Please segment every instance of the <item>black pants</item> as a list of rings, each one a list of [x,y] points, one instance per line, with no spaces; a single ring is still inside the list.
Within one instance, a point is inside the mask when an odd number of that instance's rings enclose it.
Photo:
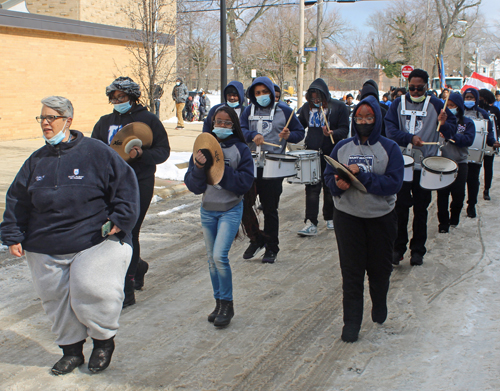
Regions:
[[[127,272],[128,278],[133,278],[135,275],[140,257],[140,249],[139,236],[141,227],[151,202],[153,196],[155,177],[153,176],[138,181],[139,186],[140,204],[140,214],[135,226],[132,231],[133,252],[132,259]]]
[[[443,229],[447,231],[450,225],[458,225],[465,197],[465,190],[468,168],[468,163],[460,163],[458,166],[458,170],[457,177],[451,185],[443,189],[437,190],[437,206],[438,212],[437,212],[439,224],[439,230]],[[449,199],[450,193],[452,198],[451,204],[449,204]]]
[[[263,169],[259,167],[256,180],[256,188],[259,199],[263,209],[264,219],[264,230],[258,236],[257,242],[273,252],[278,253],[279,251],[279,223],[278,210],[280,197],[283,189],[283,178],[262,179]]]
[[[431,191],[421,188],[419,183],[420,181],[421,170],[415,170],[413,176],[413,182],[403,182],[403,186],[397,196],[396,209],[398,220],[398,234],[395,242],[394,251],[402,255],[406,252],[407,246],[409,240],[408,233],[409,209],[413,206],[413,237],[410,243],[410,252],[425,255],[426,249],[425,245],[427,237],[427,221],[428,213],[427,209],[432,199],[432,195]]]
[[[467,186],[467,194],[468,198],[467,203],[469,207],[473,208],[477,204],[477,200],[480,184],[479,178],[480,172],[482,165],[474,163],[468,163]]]
[[[494,155],[490,156],[489,155],[485,155],[483,164],[484,170],[484,190],[487,191],[491,188],[492,179],[493,177],[493,173]]]
[[[389,281],[392,270],[392,262],[393,247],[397,232],[397,216],[395,210],[386,215],[376,218],[359,218],[335,209],[334,216],[334,226],[342,228],[336,229],[336,238],[339,252],[340,264],[343,281],[343,293],[344,323],[361,325],[363,309],[364,276],[367,272],[371,299],[374,307],[381,303],[385,305],[389,286]]]
[[[305,185],[306,201],[305,221],[310,220],[314,225],[318,226],[319,200],[321,191],[323,188],[323,216],[325,221],[329,220],[333,220],[334,206],[333,198],[327,185],[326,184],[322,175],[321,181],[314,185]],[[323,173],[326,167],[326,163],[322,154],[320,155],[321,161],[321,172]]]

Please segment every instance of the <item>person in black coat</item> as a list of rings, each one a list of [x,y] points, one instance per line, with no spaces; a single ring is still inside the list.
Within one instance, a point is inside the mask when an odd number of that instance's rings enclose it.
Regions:
[[[323,156],[330,154],[334,147],[330,137],[330,133],[335,143],[347,137],[349,130],[349,109],[345,104],[331,97],[327,86],[323,79],[317,78],[310,86],[306,94],[306,102],[300,109],[299,120],[304,128],[308,128],[305,144],[306,149],[320,152],[321,173],[326,169],[326,163]],[[306,199],[306,209],[304,222],[306,226],[297,233],[301,236],[315,236],[317,232],[320,194],[323,188],[323,216],[327,224],[327,229],[334,229],[333,219],[334,209],[333,198],[322,177],[320,183],[305,185]],[[327,128],[321,110],[321,106],[327,118],[330,132]]]
[[[373,80],[369,79],[364,83],[360,94],[361,96],[360,100],[364,99],[370,95],[375,97],[379,103],[382,115],[382,126],[381,135],[385,137],[386,136],[385,129],[385,122],[384,120],[389,108],[386,104],[380,102],[378,84]]]
[[[145,107],[138,103],[139,98],[141,94],[139,85],[128,77],[118,77],[111,85],[106,88],[106,94],[110,102],[115,106],[112,113],[101,117],[94,127],[91,137],[98,139],[109,145],[118,131],[124,126],[133,122],[141,122],[146,124],[151,128],[153,135],[153,141],[151,147],[143,149],[137,146],[132,149],[129,154],[131,159],[129,163],[136,174],[139,186],[140,200],[140,214],[136,224],[132,231],[133,255],[127,274],[125,282],[125,294],[124,307],[135,304],[134,289],[141,289],[144,283],[144,276],[148,269],[148,264],[140,258],[140,248],[139,237],[140,229],[152,199],[154,188],[156,165],[164,162],[168,159],[170,152],[169,140],[165,129],[158,117],[148,111]]]

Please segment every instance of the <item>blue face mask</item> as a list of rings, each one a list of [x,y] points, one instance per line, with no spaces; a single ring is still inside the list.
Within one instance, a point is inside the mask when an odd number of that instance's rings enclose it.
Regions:
[[[114,104],[114,109],[120,113],[123,114],[127,112],[131,109],[132,105],[131,105],[130,101],[129,101],[122,103],[118,104]]]
[[[48,143],[54,146],[59,144],[65,137],[66,132],[65,131],[67,120],[66,120],[62,129],[62,130],[51,138],[49,139],[48,140],[44,134],[43,137],[47,143]]]
[[[267,95],[261,95],[257,97],[256,98],[257,103],[261,106],[263,107],[267,107],[271,103],[271,99],[270,94],[265,94]]]
[[[215,127],[214,128],[212,131],[218,138],[222,140],[227,138],[232,135],[233,135],[233,133],[232,129],[227,128]]]
[[[456,116],[457,114],[457,108],[453,108],[452,110],[450,107],[449,111],[450,110],[452,114]]]
[[[473,108],[475,105],[475,101],[473,101],[465,100],[464,103],[465,107],[469,109]]]
[[[227,105],[232,108],[236,108],[239,104],[238,100],[237,102],[229,102],[228,100]]]
[[[321,105],[320,103],[313,103],[315,107],[319,108]]]

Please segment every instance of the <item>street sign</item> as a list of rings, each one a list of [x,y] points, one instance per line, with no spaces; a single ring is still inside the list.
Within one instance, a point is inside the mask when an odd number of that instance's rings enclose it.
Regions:
[[[414,66],[410,65],[404,65],[403,67],[402,65],[402,70],[401,72],[403,77],[408,78],[410,74],[414,69]]]
[[[317,51],[317,47],[306,47],[305,46],[304,51],[309,52],[315,52]]]
[[[257,76],[257,71],[256,69],[252,69],[251,72],[251,76],[252,78],[256,78]]]

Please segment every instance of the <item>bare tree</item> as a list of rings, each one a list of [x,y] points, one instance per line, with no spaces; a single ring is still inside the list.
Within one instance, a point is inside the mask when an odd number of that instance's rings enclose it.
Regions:
[[[133,55],[134,61],[131,65],[135,77],[141,86],[146,105],[151,109],[154,107],[154,94],[157,85],[163,88],[166,83],[172,81],[175,68],[175,41],[176,23],[175,16],[176,4],[175,0],[136,0],[127,3],[122,10],[129,18],[130,26],[134,31],[135,43],[128,46],[127,50]]]

